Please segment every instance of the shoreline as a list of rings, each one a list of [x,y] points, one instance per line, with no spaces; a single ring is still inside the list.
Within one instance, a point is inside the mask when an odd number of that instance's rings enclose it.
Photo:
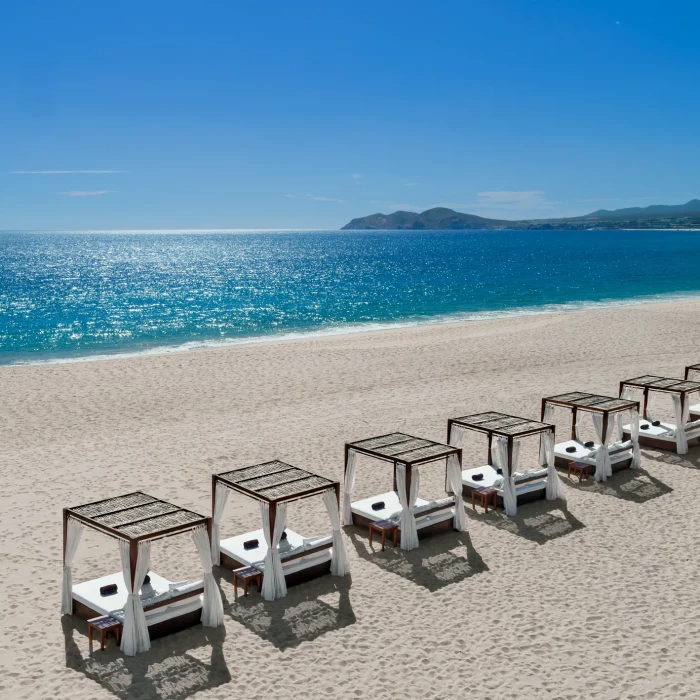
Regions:
[[[669,304],[700,299],[700,290],[694,292],[676,293],[593,302],[584,301],[528,307],[518,307],[496,311],[460,312],[418,320],[407,320],[384,323],[371,322],[306,331],[292,331],[284,333],[232,338],[192,340],[173,344],[166,343],[139,349],[127,348],[110,352],[92,351],[84,353],[75,352],[65,356],[54,355],[42,358],[16,360],[5,362],[0,358],[0,368],[35,366],[97,362],[153,356],[180,354],[230,348],[242,346],[283,343],[323,338],[349,336],[396,331],[404,329],[461,324],[470,324],[482,321],[492,321],[541,316],[577,313],[607,309],[616,309],[648,305]]]

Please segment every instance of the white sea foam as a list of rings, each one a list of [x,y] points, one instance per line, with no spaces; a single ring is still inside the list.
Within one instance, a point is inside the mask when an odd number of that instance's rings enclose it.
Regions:
[[[426,318],[415,318],[392,322],[371,322],[356,324],[338,325],[321,329],[235,338],[205,339],[170,345],[166,344],[137,350],[127,349],[110,353],[93,353],[63,357],[51,357],[40,359],[23,359],[7,363],[11,366],[45,364],[57,364],[109,360],[164,354],[178,353],[248,344],[294,341],[317,337],[373,332],[421,326],[510,318],[557,313],[566,313],[597,309],[622,307],[698,299],[700,295],[698,292],[669,293],[624,299],[611,299],[596,301],[581,301],[489,311],[463,312]]]

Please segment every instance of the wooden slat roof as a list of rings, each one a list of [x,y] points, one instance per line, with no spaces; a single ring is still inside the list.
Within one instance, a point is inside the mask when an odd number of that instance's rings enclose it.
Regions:
[[[695,370],[700,371],[700,363],[698,364],[690,365],[686,367],[686,370]]]
[[[294,500],[314,495],[335,487],[337,482],[277,460],[264,463],[236,469],[214,475],[215,480],[219,481],[231,489],[254,498],[268,503]]]
[[[69,515],[79,520],[89,527],[126,540],[146,540],[190,530],[197,526],[206,525],[207,517],[140,492],[136,492],[66,509]]]
[[[684,393],[700,391],[700,382],[696,382],[674,378],[666,378],[653,375],[646,375],[624,381],[620,384],[641,388],[668,393]]]
[[[550,431],[554,429],[553,425],[529,419],[496,412],[485,412],[451,419],[451,423],[467,428],[490,434],[513,437]]]
[[[441,443],[397,432],[354,442],[347,443],[347,447],[371,456],[384,460],[399,462],[407,464],[415,464],[433,461],[458,452],[457,448]]]
[[[602,413],[617,412],[639,407],[639,402],[631,400],[592,394],[584,392],[571,392],[564,394],[545,398],[544,401],[548,403]]]

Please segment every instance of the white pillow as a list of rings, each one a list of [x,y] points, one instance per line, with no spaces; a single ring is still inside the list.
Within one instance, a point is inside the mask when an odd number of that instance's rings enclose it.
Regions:
[[[492,485],[493,488],[498,489],[496,490],[501,489],[504,483],[504,478],[502,477],[497,477],[494,481]]]
[[[189,584],[189,580],[185,580],[177,582],[169,583],[169,591],[173,591]]]

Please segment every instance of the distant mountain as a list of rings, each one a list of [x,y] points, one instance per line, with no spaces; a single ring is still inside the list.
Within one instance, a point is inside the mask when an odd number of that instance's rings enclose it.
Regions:
[[[598,210],[584,216],[569,218],[520,220],[515,221],[492,219],[455,211],[449,208],[437,207],[419,213],[404,211],[399,211],[387,215],[379,213],[354,219],[344,226],[342,230],[422,230],[517,229],[550,229],[573,230],[599,228],[700,228],[700,199],[693,199],[685,204],[677,205],[654,205],[642,208],[637,207],[614,210]]]
[[[398,211],[390,215],[376,214],[351,220],[343,229],[412,229],[416,230],[423,229],[476,229],[491,228],[495,224],[501,224],[505,225],[511,222],[485,218],[469,214],[457,212],[448,208],[438,207],[419,213],[403,211]]]
[[[614,218],[634,216],[635,218],[653,216],[676,216],[685,214],[700,213],[700,199],[694,199],[684,204],[676,205],[653,205],[645,207],[639,207],[625,208],[614,210],[608,210],[602,209],[591,213],[583,217],[585,219],[600,218]]]

